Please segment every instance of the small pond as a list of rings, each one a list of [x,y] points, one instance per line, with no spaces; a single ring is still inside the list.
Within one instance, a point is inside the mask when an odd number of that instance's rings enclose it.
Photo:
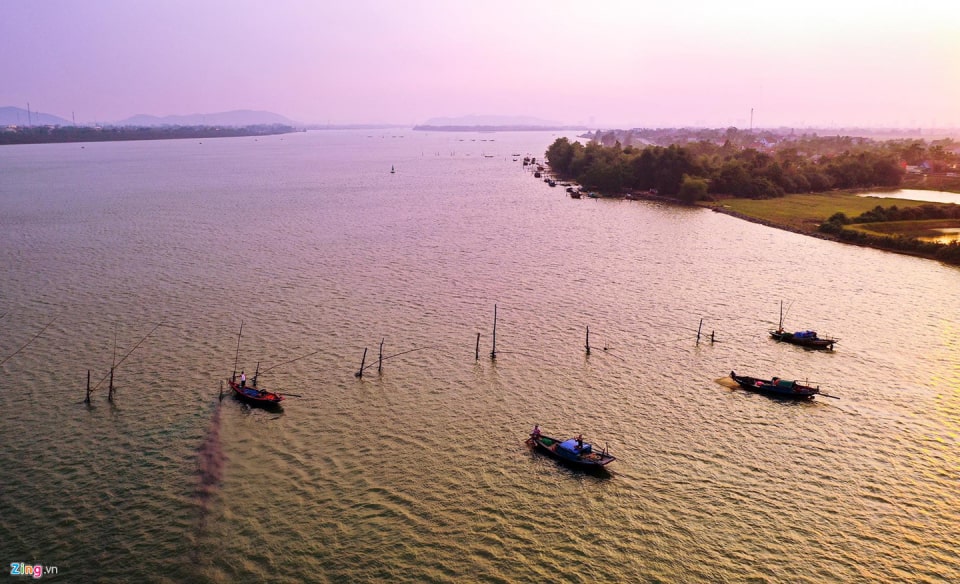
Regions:
[[[895,191],[887,192],[868,193],[859,195],[865,197],[888,198],[894,198],[917,201],[925,201],[937,203],[949,203],[960,204],[960,194],[942,191],[936,191],[912,189],[903,189]]]

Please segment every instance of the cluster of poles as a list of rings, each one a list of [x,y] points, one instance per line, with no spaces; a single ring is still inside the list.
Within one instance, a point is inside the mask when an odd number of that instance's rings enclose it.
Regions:
[[[433,348],[431,347],[425,347],[413,349],[385,357],[383,355],[383,348],[384,340],[381,339],[378,359],[376,363],[378,373],[382,373],[382,364],[384,360],[395,357],[415,351]],[[489,355],[491,360],[497,359],[496,335],[497,321],[497,306],[495,303],[494,308],[494,316],[492,336],[492,347]],[[353,375],[358,378],[362,378],[365,370],[373,365],[366,365],[366,360],[368,349],[364,348],[363,356],[361,360],[360,369]],[[590,327],[586,326],[585,351],[587,355],[591,355],[590,334]],[[480,358],[480,349],[481,333],[478,332],[476,337],[475,358],[478,362]],[[696,342],[698,346],[702,337],[703,320],[701,317],[697,331]],[[711,331],[709,338],[711,344],[717,342],[715,331]]]
[[[114,383],[114,374],[116,369],[138,348],[163,324],[158,322],[150,332],[146,335],[118,361],[116,359],[116,331],[114,338],[113,360],[108,374],[103,377],[95,386],[91,387],[91,370],[87,370],[86,396],[83,403],[91,404],[91,393],[100,387],[109,375],[108,398],[109,403],[113,403],[115,391]]]
[[[83,403],[91,404],[91,394],[98,389],[104,382],[108,380],[108,401],[113,404],[115,393],[114,378],[117,368],[161,326],[162,322],[157,324],[124,355],[117,361],[117,336],[115,331],[112,363],[108,373],[94,385],[91,384],[91,370],[87,369],[86,395]],[[380,340],[377,362],[366,365],[368,349],[364,348],[360,366],[354,375],[358,378],[362,378],[365,370],[376,365],[377,373],[382,373],[383,361],[416,351],[430,349],[434,347],[422,347],[411,349],[387,356],[383,355],[384,339]],[[56,319],[49,322],[33,337],[13,353],[0,360],[0,365],[21,352],[42,335]],[[254,380],[262,373],[319,353],[319,350],[272,366],[260,372],[260,362],[257,363],[257,372],[254,376]],[[492,361],[497,358],[496,334],[497,324],[497,306],[495,303],[492,338],[492,346],[489,355]],[[585,351],[587,355],[591,354],[590,327],[586,326]],[[235,378],[243,325],[241,321],[233,377]],[[479,362],[481,335],[478,331],[476,339],[475,358]],[[703,319],[701,319],[697,332],[696,342],[699,346],[702,334]],[[715,332],[711,331],[709,338],[711,343],[716,342]],[[3,313],[0,317],[1,320],[7,313]],[[300,398],[294,394],[284,394]],[[221,384],[221,400],[223,395]]]

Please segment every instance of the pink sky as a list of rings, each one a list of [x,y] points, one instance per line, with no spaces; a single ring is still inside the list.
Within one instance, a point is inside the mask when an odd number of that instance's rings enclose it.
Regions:
[[[0,106],[27,107],[83,123],[121,120],[135,114],[170,115],[218,112],[239,109],[268,110],[304,123],[421,123],[430,118],[472,115],[521,115],[590,126],[748,126],[752,107],[755,127],[809,126],[960,127],[960,11],[950,2],[920,0],[911,2],[820,0],[801,2],[756,1],[418,0],[405,1],[243,0],[5,0],[0,6]]]

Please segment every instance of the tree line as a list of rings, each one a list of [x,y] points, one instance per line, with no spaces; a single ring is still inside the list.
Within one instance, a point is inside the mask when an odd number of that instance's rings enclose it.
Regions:
[[[743,198],[761,199],[779,197],[789,193],[820,192],[836,188],[897,187],[905,172],[898,155],[881,146],[861,147],[832,154],[815,153],[792,146],[766,151],[738,146],[729,140],[719,145],[707,140],[684,145],[624,147],[618,142],[607,147],[594,140],[585,145],[560,137],[547,149],[546,158],[552,170],[562,179],[574,180],[587,188],[609,193],[619,193],[625,190],[654,191],[661,195],[678,198],[689,203],[714,195],[730,195]]]
[[[910,253],[932,258],[955,265],[960,265],[960,244],[955,241],[948,244],[924,241],[913,237],[874,235],[851,229],[844,229],[844,225],[897,221],[910,221],[940,219],[960,219],[960,205],[937,205],[929,204],[915,207],[899,208],[895,205],[887,208],[878,206],[851,219],[841,212],[837,212],[819,226],[818,230],[845,242],[883,249]]]

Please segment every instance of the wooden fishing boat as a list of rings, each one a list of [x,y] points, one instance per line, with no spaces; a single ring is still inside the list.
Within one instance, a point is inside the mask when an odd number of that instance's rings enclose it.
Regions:
[[[573,438],[565,440],[560,440],[534,432],[527,441],[528,445],[541,451],[562,462],[578,468],[598,470],[617,459],[608,454],[605,449],[599,452],[595,451],[592,444],[584,442],[579,438]]]
[[[748,376],[740,376],[731,371],[730,376],[741,388],[778,397],[793,399],[810,399],[821,393],[819,387],[806,386],[792,380],[786,380],[775,377],[769,380],[756,378]]]
[[[816,332],[811,330],[792,332],[784,331],[782,328],[774,331],[770,331],[770,337],[779,342],[784,342],[812,349],[827,350],[833,350],[834,345],[839,339],[827,338],[820,338]]]
[[[256,406],[268,408],[281,408],[281,402],[285,399],[282,395],[264,390],[257,387],[257,380],[260,373],[260,365],[258,361],[257,366],[257,370],[253,377],[252,386],[246,386],[246,377],[242,371],[239,382],[236,373],[236,369],[239,358],[240,341],[242,336],[243,322],[241,321],[240,329],[238,336],[237,349],[233,374],[227,380],[234,397],[252,406]]]
[[[783,327],[783,305],[781,301],[780,318],[778,329],[769,331],[770,337],[779,342],[784,342],[812,349],[825,350],[833,350],[834,345],[839,339],[831,338],[825,338],[819,337],[816,331],[810,330],[791,332],[785,331]]]
[[[228,383],[235,397],[240,400],[252,406],[269,407],[279,407],[284,399],[283,395],[254,387],[243,387],[234,379],[228,379]]]

